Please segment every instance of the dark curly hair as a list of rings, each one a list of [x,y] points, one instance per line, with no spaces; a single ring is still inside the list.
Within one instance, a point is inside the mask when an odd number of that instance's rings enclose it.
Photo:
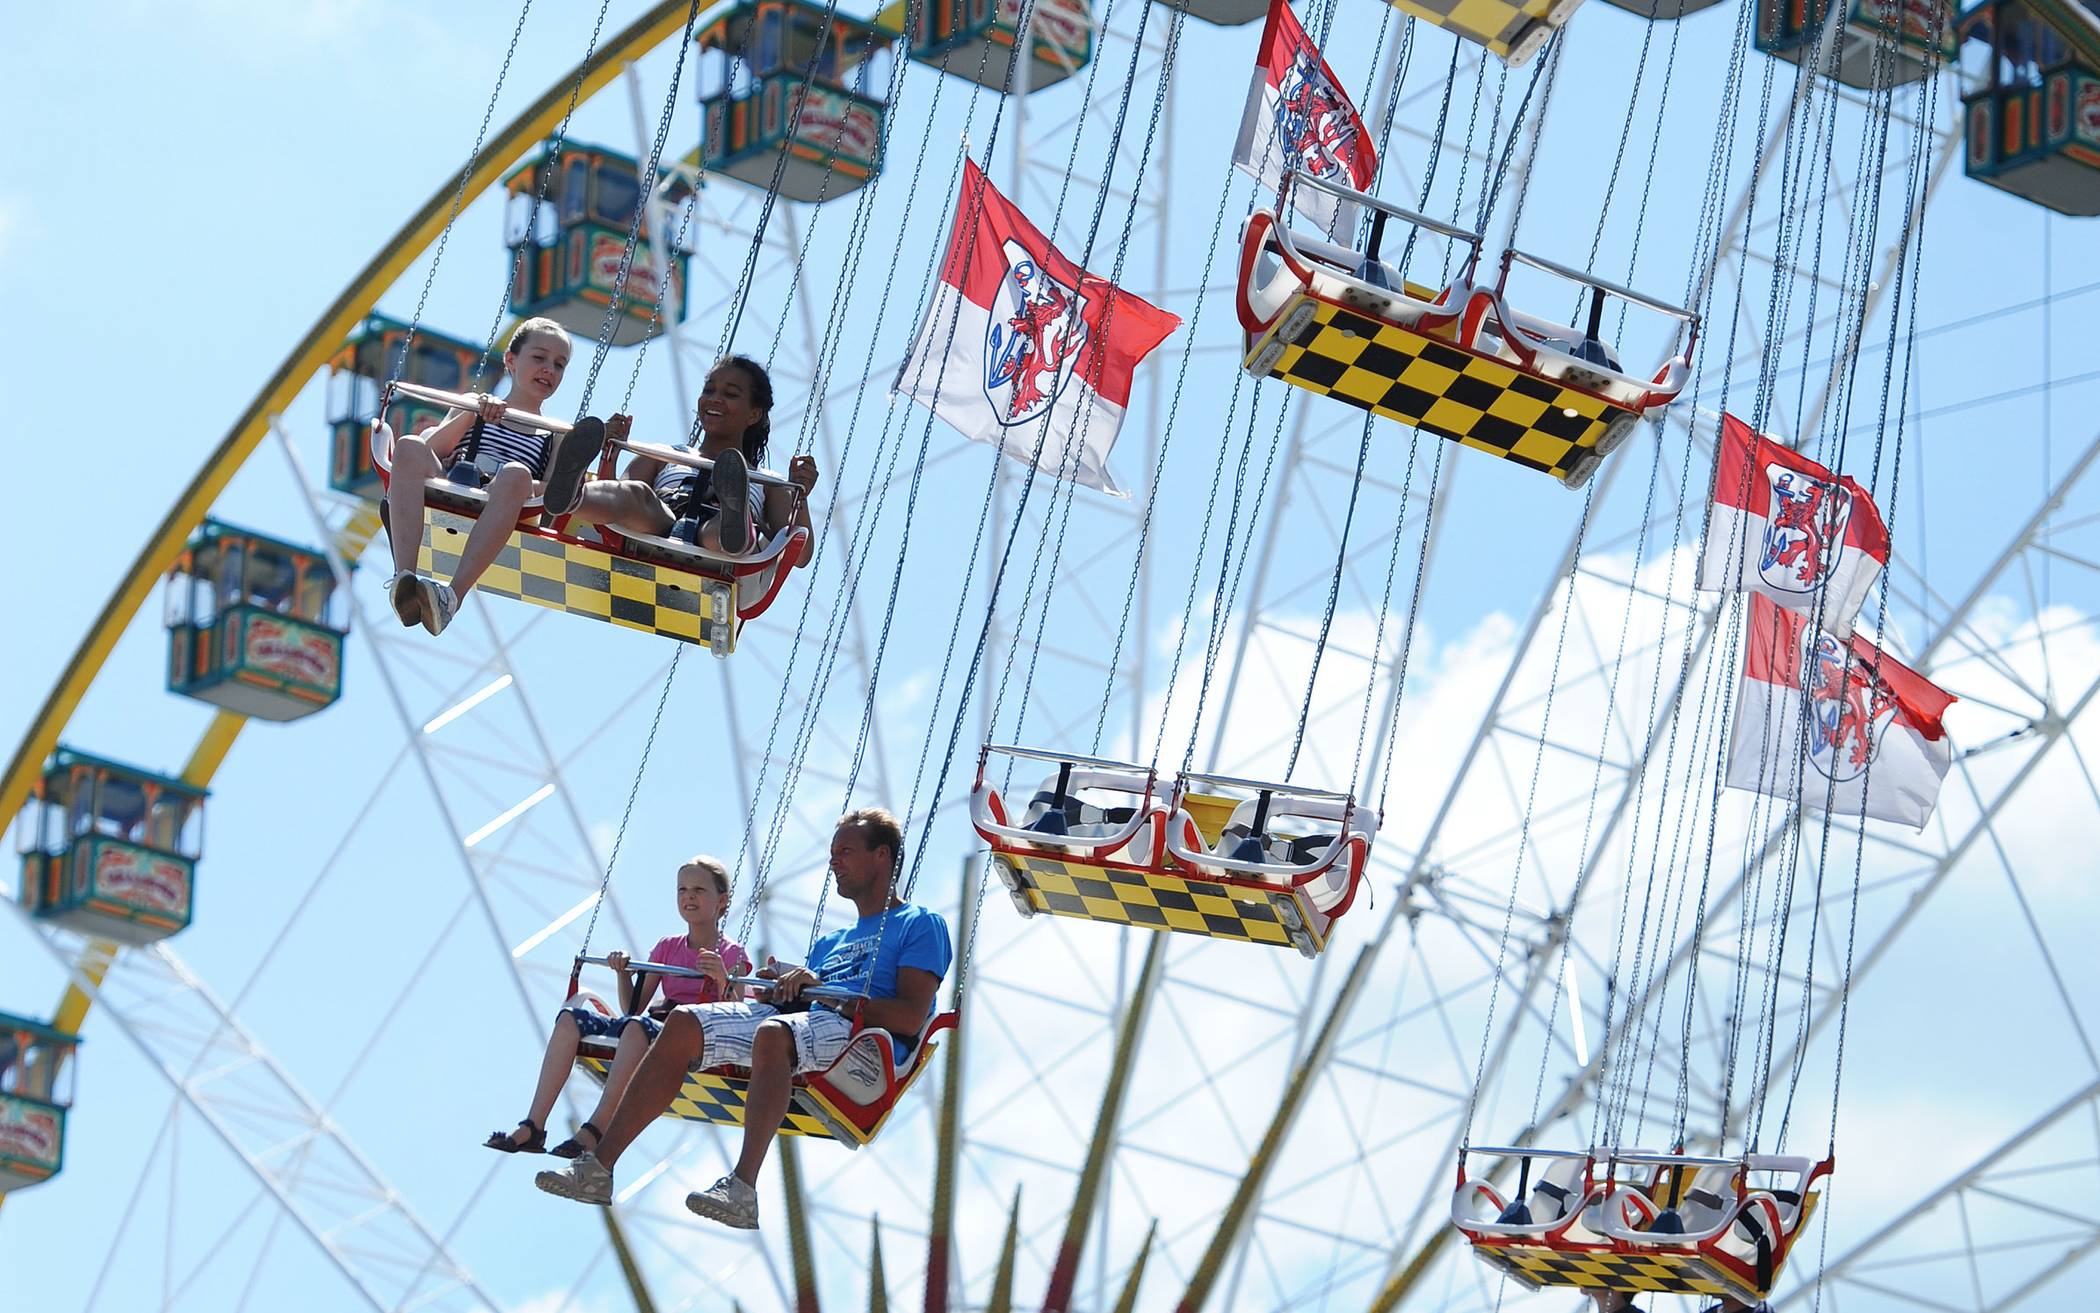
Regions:
[[[710,374],[726,366],[737,366],[746,377],[751,399],[760,415],[745,431],[739,443],[748,466],[762,468],[770,434],[770,411],[774,402],[774,392],[768,372],[758,361],[743,355],[732,355],[721,360],[710,370]]]

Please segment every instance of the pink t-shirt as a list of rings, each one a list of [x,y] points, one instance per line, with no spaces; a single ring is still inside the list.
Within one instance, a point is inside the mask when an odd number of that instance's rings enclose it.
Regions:
[[[721,996],[713,980],[665,975],[662,980],[661,993],[663,1000],[673,1006],[717,1002]],[[649,960],[665,965],[698,970],[698,957],[684,933],[660,939],[652,950]],[[731,977],[751,974],[751,961],[741,945],[724,935],[715,949]]]

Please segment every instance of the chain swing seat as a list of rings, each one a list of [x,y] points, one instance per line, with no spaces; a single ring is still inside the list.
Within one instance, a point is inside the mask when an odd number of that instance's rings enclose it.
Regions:
[[[1753,1154],[1730,1158],[1641,1151],[1603,1153],[1501,1147],[1461,1148],[1451,1219],[1482,1260],[1534,1289],[1565,1287],[1728,1297],[1754,1305],[1770,1294],[1800,1229],[1816,1205],[1815,1182],[1830,1172],[1834,1163],[1803,1157]],[[1519,1161],[1519,1182],[1506,1201],[1488,1180],[1466,1175],[1469,1153]],[[1535,1158],[1549,1164],[1533,1186],[1530,1175]]]
[[[990,744],[982,750],[971,802],[973,825],[990,848],[992,865],[1024,918],[1039,913],[1297,949],[1312,958],[1327,947],[1333,923],[1348,910],[1366,865],[1377,818],[1348,795],[1186,772],[1163,794],[1155,771],[1142,765]],[[1057,771],[1017,812],[985,776],[993,754],[1012,760],[1054,763]]]
[[[1246,370],[1349,403],[1581,487],[1645,414],[1673,402],[1688,379],[1698,316],[1579,271],[1516,251],[1505,252],[1494,287],[1474,286],[1481,235],[1295,171],[1287,175],[1275,208],[1255,211],[1243,231],[1237,298]],[[1608,298],[1660,314],[1683,330],[1684,346],[1646,377],[1626,373],[1599,332]],[[1455,279],[1439,292],[1411,283],[1378,257],[1387,227],[1394,221],[1458,242],[1470,250]],[[1372,216],[1364,252],[1292,231],[1282,219],[1293,186],[1310,186],[1361,206]],[[1509,310],[1506,300],[1510,272],[1517,264],[1574,283],[1588,295],[1587,327],[1580,330]]]
[[[731,654],[742,623],[763,613],[779,593],[792,566],[808,550],[809,532],[795,525],[782,530],[748,556],[729,556],[669,538],[597,529],[598,542],[587,541],[573,533],[569,516],[543,524],[543,502],[528,499],[509,541],[477,586],[478,590],[707,647],[717,657]],[[468,535],[489,503],[485,490],[446,476],[426,482],[424,530],[416,564],[419,572],[448,579],[456,572]],[[382,419],[371,428],[371,458],[383,481],[391,481],[394,433]],[[472,398],[397,382],[391,389],[449,409],[473,410]],[[512,409],[507,422],[557,435],[569,431],[569,423]],[[638,444],[615,444],[656,457],[705,466],[704,457]],[[601,460],[599,476],[612,477],[610,451]],[[753,479],[785,482],[780,476],[753,470]]]
[[[956,1009],[931,1015],[900,1058],[893,1032],[867,1025],[859,1014],[860,994],[843,988],[816,986],[803,991],[804,998],[850,1006],[856,1027],[842,1054],[824,1071],[794,1076],[788,1111],[778,1134],[834,1140],[853,1150],[874,1141],[901,1095],[913,1085],[938,1046],[937,1035],[958,1025]],[[749,1068],[724,1065],[688,1073],[680,1092],[664,1115],[676,1119],[742,1127],[750,1080]],[[615,1039],[585,1037],[578,1051],[577,1067],[602,1086],[618,1046]],[[587,1005],[607,1016],[615,1015],[602,1000],[578,987],[582,965],[605,959],[578,955],[570,977],[568,1006]],[[629,968],[638,974],[628,1013],[637,1010],[642,973],[700,978],[700,973],[672,965],[636,961]],[[756,977],[744,977],[734,983],[755,986],[771,983]]]

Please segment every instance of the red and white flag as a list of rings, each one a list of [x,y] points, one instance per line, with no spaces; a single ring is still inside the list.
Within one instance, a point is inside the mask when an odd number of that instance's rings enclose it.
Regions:
[[[1367,192],[1376,174],[1376,154],[1359,114],[1285,0],[1271,0],[1233,162],[1271,188],[1279,188],[1285,173],[1293,168],[1317,178]],[[1340,224],[1343,202],[1324,191],[1302,187],[1293,190],[1292,201],[1299,212],[1326,232],[1348,239]]]
[[[1889,558],[1890,538],[1871,495],[1848,476],[1835,476],[1823,466],[1759,433],[1731,415],[1723,417],[1710,520],[1697,585],[1706,591],[1750,591],[1771,599],[1782,607],[1814,617],[1819,604],[1821,624],[1834,635],[1847,636],[1861,606]]]
[[[989,182],[973,161],[968,161],[934,300],[897,379],[896,391],[923,404],[969,439],[990,444],[1051,474],[1119,497],[1127,496],[1112,480],[1106,464],[1129,402],[1135,366],[1181,323],[1179,318],[1078,268]]]
[[[1728,759],[1726,784],[1842,815],[1863,815],[1922,828],[1931,814],[1952,755],[1941,717],[1955,698],[1855,634],[1849,640],[1816,631],[1807,620],[1760,595],[1752,598],[1745,660]]]

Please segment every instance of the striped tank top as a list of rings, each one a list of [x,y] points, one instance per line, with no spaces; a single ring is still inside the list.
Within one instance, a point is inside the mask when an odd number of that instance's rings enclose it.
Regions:
[[[550,437],[543,433],[512,427],[500,422],[489,422],[484,424],[478,439],[474,443],[474,463],[486,477],[491,476],[506,463],[514,462],[526,466],[535,480],[545,479],[550,443]],[[460,455],[465,456],[467,442],[463,440]]]

